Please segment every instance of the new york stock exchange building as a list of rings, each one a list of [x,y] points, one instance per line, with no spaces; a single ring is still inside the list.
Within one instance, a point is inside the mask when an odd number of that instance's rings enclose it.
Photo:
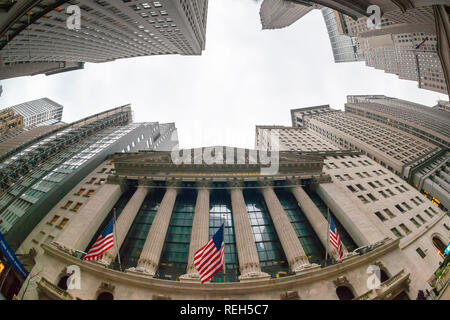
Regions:
[[[443,259],[437,252],[437,244],[448,242],[450,218],[411,186],[363,154],[351,151],[302,152],[280,151],[276,172],[262,175],[262,170],[271,166],[260,164],[256,150],[214,147],[212,154],[221,154],[223,162],[210,164],[199,158],[208,148],[181,150],[193,160],[188,163],[174,163],[171,152],[144,151],[135,153],[120,153],[110,156],[61,199],[28,236],[19,249],[24,252],[36,250],[35,263],[28,280],[18,295],[24,299],[96,300],[179,299],[205,300],[218,299],[321,299],[332,300],[415,299],[419,290],[431,290],[429,281]],[[194,253],[204,245],[224,224],[225,259],[224,268],[209,281],[202,284],[193,262]],[[115,219],[114,246],[104,254],[101,261],[84,261],[83,257],[111,220]],[[369,201],[363,202],[354,188],[364,187],[373,180],[379,181],[385,188],[397,186],[404,192],[396,192],[388,199],[364,195]],[[332,218],[342,241],[343,259],[339,259],[337,250],[329,244],[328,217]],[[337,164],[350,160],[359,165],[348,169]],[[358,178],[357,171],[366,172],[370,177]],[[411,219],[421,221],[420,225],[411,224]],[[403,210],[393,210],[398,203]]]

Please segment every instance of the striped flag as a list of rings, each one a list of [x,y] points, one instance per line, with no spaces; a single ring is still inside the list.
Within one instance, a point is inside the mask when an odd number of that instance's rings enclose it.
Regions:
[[[338,231],[331,216],[329,218],[329,225],[330,231],[329,229],[330,238],[330,242],[336,249],[339,255],[340,261],[341,262],[342,262],[343,254],[343,250],[341,241],[339,236]]]
[[[84,260],[101,260],[103,257],[103,253],[110,249],[114,246],[114,234],[113,236],[114,219],[111,220],[97,239],[83,259]]]
[[[194,264],[200,276],[201,284],[209,280],[224,267],[224,249],[225,245],[224,240],[224,226],[222,225],[219,229],[209,241],[195,253],[194,258]]]
[[[425,37],[423,41],[418,45],[416,46],[416,50],[420,49],[424,46],[425,42],[430,38],[426,37]]]

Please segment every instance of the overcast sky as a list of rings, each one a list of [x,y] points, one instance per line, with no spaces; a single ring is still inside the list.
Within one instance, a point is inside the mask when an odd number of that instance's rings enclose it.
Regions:
[[[49,76],[24,77],[2,81],[3,93],[0,99],[0,106],[5,107],[31,100],[46,97],[64,105],[63,121],[70,122],[118,106],[131,103],[136,122],[153,121],[176,123],[181,148],[217,145],[254,148],[255,125],[290,125],[290,109],[326,104],[338,109],[343,109],[347,94],[382,94],[433,106],[439,98],[448,100],[448,96],[417,88],[417,82],[403,80],[370,67],[361,62],[335,64],[328,36],[321,12],[317,9],[301,19],[291,26],[280,30],[261,30],[259,11],[260,5],[252,1],[234,0],[213,0],[209,2],[206,48],[202,56],[160,56],[126,59],[100,64],[86,64],[84,70]]]

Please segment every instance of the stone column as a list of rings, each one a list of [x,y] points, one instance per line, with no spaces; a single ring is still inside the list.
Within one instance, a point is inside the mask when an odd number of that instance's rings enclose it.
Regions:
[[[328,222],[314,203],[300,185],[294,186],[296,187],[291,187],[291,191],[312,227],[321,242],[326,249],[328,245],[328,250],[329,254],[333,256],[337,260],[339,259],[339,255],[337,251],[333,246],[329,245],[328,236]],[[343,243],[342,245],[344,255],[348,253]],[[292,184],[297,184],[298,182],[293,181]]]
[[[121,196],[126,187],[124,183],[120,184],[113,184],[107,183],[98,188],[88,201],[83,205],[81,207],[77,213],[73,215],[70,222],[56,239],[56,243],[61,246],[69,249],[82,251],[89,250],[87,247],[92,238],[100,227],[102,223]]]
[[[232,213],[234,225],[235,236],[241,274],[239,278],[240,281],[247,281],[255,279],[265,279],[270,278],[269,274],[261,272],[259,259],[246,206],[242,190],[243,186],[243,182],[235,182],[230,185],[232,188],[230,192],[231,196]]]
[[[132,267],[130,271],[137,271],[145,273],[153,277],[155,274],[159,263],[160,257],[164,244],[173,209],[175,204],[179,184],[175,183],[168,183],[165,194],[152,224],[144,245],[142,252],[138,261],[137,268],[133,269]]]
[[[319,266],[316,264],[310,264],[298,237],[298,236],[281,204],[278,199],[271,185],[272,182],[261,183],[262,188],[261,192],[263,195],[278,236],[289,264],[291,271],[297,273],[302,271],[305,269]]]
[[[198,191],[193,222],[190,242],[188,262],[187,270],[186,274],[180,277],[180,281],[200,281],[200,278],[194,264],[194,258],[195,252],[209,241],[209,222],[210,192],[208,188],[211,184],[208,182],[198,182]]]
[[[115,246],[106,252],[103,256],[102,263],[109,265],[116,258],[118,251],[123,243],[127,234],[131,227],[141,207],[143,202],[149,191],[149,188],[145,186],[139,186],[130,199],[127,203],[125,207],[116,221],[115,228]]]

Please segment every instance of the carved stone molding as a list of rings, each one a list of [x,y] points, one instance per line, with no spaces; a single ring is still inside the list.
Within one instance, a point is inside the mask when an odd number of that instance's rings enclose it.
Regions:
[[[333,280],[333,282],[336,288],[342,286],[350,286],[350,282],[348,280],[345,276],[340,276],[335,280]]]
[[[103,292],[108,292],[112,294],[114,294],[115,288],[115,286],[110,283],[106,282],[102,282],[100,285],[98,291],[97,289],[98,294],[102,293]]]
[[[227,179],[227,183],[229,187],[234,188],[240,189],[244,188],[244,180],[242,179],[232,179],[228,180]]]
[[[212,179],[203,179],[195,181],[195,183],[198,189],[207,189],[211,187],[212,185]]]
[[[283,300],[300,300],[300,295],[299,297],[298,291],[287,291],[285,292],[280,294],[280,299]]]

